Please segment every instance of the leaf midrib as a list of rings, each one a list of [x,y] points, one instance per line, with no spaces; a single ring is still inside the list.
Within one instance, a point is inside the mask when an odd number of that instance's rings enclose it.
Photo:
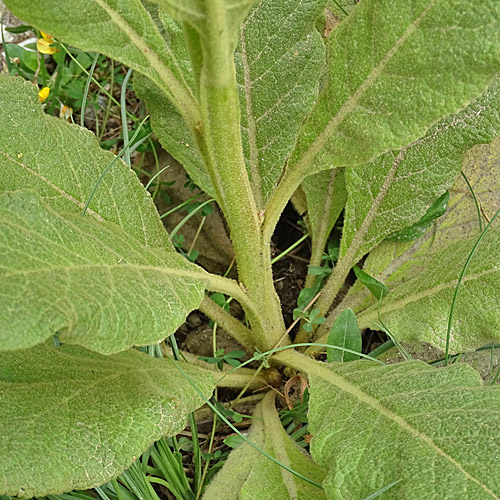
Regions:
[[[368,76],[358,88],[346,101],[340,108],[336,115],[330,120],[322,132],[316,138],[291,169],[304,169],[311,165],[317,154],[322,150],[326,143],[335,132],[348,114],[353,110],[365,93],[371,86],[379,75],[382,73],[386,66],[402,45],[414,32],[437,0],[431,0],[422,12],[408,27],[403,34],[395,43],[387,53],[380,63],[374,68]]]
[[[45,268],[41,268],[30,270],[21,269],[12,271],[5,273],[0,273],[3,279],[14,276],[19,276],[66,271],[67,272],[78,272],[82,270],[90,270],[94,271],[100,269],[107,271],[112,270],[116,270],[149,271],[154,271],[168,276],[186,278],[191,278],[195,280],[205,281],[208,277],[202,272],[183,269],[177,269],[166,266],[152,266],[135,264],[124,262],[116,265],[103,263],[89,264],[80,264],[68,266],[59,265],[53,266],[50,265]]]
[[[94,0],[109,16],[111,20],[140,50],[142,54],[149,62],[158,75],[161,81],[164,85],[159,84],[162,92],[170,94],[170,98],[180,112],[182,116],[186,118],[189,124],[193,126],[197,125],[200,121],[198,106],[195,98],[190,87],[183,81],[180,83],[170,69],[165,65],[156,52],[129,24],[119,13],[102,0]]]
[[[380,308],[380,314],[387,313],[397,310],[404,307],[409,304],[440,292],[447,289],[457,287],[458,279],[453,280],[411,295],[404,297]],[[500,265],[475,274],[467,275],[462,279],[462,284],[472,280],[478,280],[484,276],[494,273],[500,272]],[[363,313],[359,319],[360,323],[360,328],[365,328],[369,326],[371,318],[378,318],[378,311],[371,311],[366,313]],[[373,306],[369,309],[371,309],[377,306]]]
[[[267,397],[263,400],[262,416],[265,430],[272,443],[272,449],[277,459],[283,464],[290,468],[292,466],[286,449],[286,444],[283,438],[283,428],[277,414],[275,406],[275,395],[269,392]],[[288,493],[290,499],[298,498],[297,489],[293,475],[288,471],[280,466],[280,471],[284,485]]]
[[[84,382],[85,385],[81,386],[82,382],[80,379],[76,381],[80,387],[72,391],[68,396],[61,400],[56,402],[54,406],[45,409],[39,413],[31,413],[32,418],[28,419],[34,423],[38,418],[59,408],[81,394],[85,393],[99,385],[102,385],[115,379],[126,377],[132,373],[142,372],[146,374],[154,375],[157,374],[158,366],[150,367],[143,367],[133,366],[132,368],[125,366],[123,371],[115,372],[101,376],[93,380],[88,380]],[[51,381],[46,381],[44,385],[52,385],[58,382],[53,380]],[[175,398],[170,398],[169,402],[174,403],[176,402],[181,403],[181,401]],[[14,382],[15,386],[26,385],[21,382]],[[23,416],[23,422],[26,423],[26,418]],[[32,387],[33,383],[29,382],[29,387]],[[185,412],[185,408],[183,407],[183,411]],[[90,370],[92,374],[94,372]]]
[[[376,197],[373,199],[371,207],[357,231],[348,248],[344,255],[342,254],[345,232],[341,240],[340,255],[337,265],[323,289],[323,294],[318,300],[316,305],[324,312],[329,306],[330,297],[334,296],[331,289],[333,288],[336,294],[339,288],[346,278],[353,265],[357,263],[369,249],[364,252],[359,252],[365,242],[365,237],[377,215],[379,209],[385,198],[392,184],[400,163],[406,154],[407,148],[401,150],[395,159]],[[346,178],[346,187],[349,194],[349,182]],[[324,325],[319,329],[320,333],[325,327]]]
[[[402,254],[398,256],[393,251],[393,258],[388,266],[376,276],[377,280],[384,282],[405,263],[409,261],[422,247],[429,239],[435,237],[435,231],[427,231],[424,235],[414,241],[412,245],[405,250]],[[366,288],[357,291],[355,295],[347,296],[345,301],[341,302],[332,312],[332,317],[334,317],[346,307],[350,307],[355,310],[359,305],[362,305],[370,294]],[[469,193],[465,191],[457,195],[458,191],[454,190],[455,201],[448,207],[446,218],[460,207],[460,205]],[[446,221],[445,217],[436,221],[437,232],[439,231],[441,224]],[[363,310],[358,312],[363,313],[368,310],[370,306],[365,306]],[[445,230],[452,230],[454,226],[450,226]],[[469,280],[466,275],[465,281]],[[452,284],[457,285],[455,280]],[[440,132],[447,129],[441,129]],[[484,178],[481,177],[478,182]],[[399,285],[397,282],[395,286]],[[365,326],[369,326],[367,323]]]
[[[466,191],[460,192],[452,187],[450,192],[453,193],[453,198],[450,203],[445,216],[435,221],[436,231],[428,231],[414,242],[411,247],[407,248],[402,254],[394,258],[388,266],[382,271],[380,273],[377,279],[385,281],[404,264],[413,258],[413,257],[430,238],[435,238],[435,234],[441,231],[453,231],[457,225],[468,224],[468,221],[464,220],[458,221],[452,226],[444,226],[444,229],[441,229],[441,225],[445,224],[451,214],[460,209],[462,202],[470,194]],[[483,181],[483,176],[476,181],[479,182]]]
[[[45,408],[40,413],[30,412],[30,417],[27,419],[24,415],[23,422],[25,425],[29,420],[34,424],[38,420],[44,415],[54,411],[59,408],[63,408],[63,406],[71,401],[81,394],[86,392],[90,390],[104,382],[111,381],[120,377],[122,373],[118,372],[103,377],[82,386],[80,385],[78,389],[76,389],[63,399],[59,400],[51,407]],[[114,386],[110,383],[109,387]]]

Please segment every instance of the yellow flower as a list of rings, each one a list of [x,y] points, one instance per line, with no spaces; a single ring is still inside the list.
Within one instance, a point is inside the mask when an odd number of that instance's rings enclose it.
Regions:
[[[39,94],[39,101],[42,103],[47,99],[50,93],[50,88],[48,87],[44,87],[39,91],[38,96]]]
[[[48,54],[50,55],[54,54],[58,50],[50,45],[54,43],[54,40],[52,36],[42,31],[41,32],[42,38],[38,39],[37,43],[37,47],[38,51],[44,54]]]

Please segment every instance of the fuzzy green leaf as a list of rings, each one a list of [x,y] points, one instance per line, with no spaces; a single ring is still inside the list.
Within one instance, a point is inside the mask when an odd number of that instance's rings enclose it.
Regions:
[[[479,3],[473,0],[423,0],[402,2],[398,0],[363,0],[343,22],[331,33],[328,43],[328,71],[325,83],[315,106],[305,125],[296,149],[289,163],[291,172],[296,171],[295,176],[306,175],[322,169],[363,164],[380,154],[392,149],[398,149],[422,136],[429,126],[441,118],[462,108],[475,96],[483,92],[489,81],[500,67],[500,46],[497,41],[500,28],[500,4],[495,0],[487,0]]]
[[[351,309],[347,308],[338,316],[330,330],[327,343],[352,350],[357,352],[361,352],[362,346],[362,341],[361,334],[355,314]],[[327,358],[328,362],[344,362],[353,361],[359,359],[359,355],[344,351],[331,348],[327,348]]]
[[[112,153],[100,149],[95,136],[89,131],[43,113],[37,94],[37,87],[22,79],[0,75],[0,130],[0,191],[24,189],[35,189],[52,208],[62,212],[80,214],[100,176],[115,157]],[[87,217],[114,222],[118,224],[134,238],[148,246],[155,247],[173,248],[164,229],[152,200],[133,171],[119,159],[105,175],[89,206]]]
[[[449,358],[450,363],[464,363],[469,365],[479,373],[485,385],[500,384],[500,344],[496,343],[492,343],[472,352],[458,354]],[[404,342],[399,344],[413,360],[419,360],[427,362],[425,363],[439,362],[439,366],[443,366],[444,358],[442,351],[433,347],[426,343],[416,342],[408,343]],[[405,358],[401,350],[395,346],[379,356],[378,358],[388,364],[404,362]]]
[[[406,228],[424,216],[430,205],[452,185],[460,171],[463,157],[466,151],[476,144],[493,140],[500,132],[500,77],[495,77],[485,93],[461,112],[445,119],[429,130],[425,136],[399,151],[387,153],[367,165],[346,169],[346,181],[349,195],[345,213],[345,221],[340,254],[341,258],[347,255],[353,265],[391,233]]]
[[[421,340],[444,350],[448,318],[452,299],[459,275],[473,246],[479,235],[478,214],[472,197],[464,179],[460,177],[452,188],[448,212],[436,222],[436,231],[431,231],[415,242],[405,243],[383,242],[369,257],[365,263],[365,268],[370,274],[387,283],[392,292],[382,301],[380,311],[382,319],[399,341]],[[451,333],[451,348],[453,352],[472,350],[494,340],[500,339],[500,314],[498,304],[500,289],[500,226],[496,220],[480,244],[470,264],[459,292]],[[490,145],[478,146],[467,154],[464,171],[485,213],[490,217],[500,208],[500,138]],[[377,306],[373,305],[360,315],[360,327],[372,326],[378,315]]]
[[[309,423],[312,434],[311,453],[316,462],[330,471],[323,485],[328,499],[366,498],[391,483],[397,482],[383,497],[389,499],[419,500],[425,498],[497,499],[500,495],[500,464],[496,458],[500,452],[499,440],[493,437],[500,435],[500,389],[496,387],[484,387],[479,374],[467,365],[455,364],[443,369],[437,369],[418,361],[382,367],[371,362],[361,361],[347,364],[317,365],[310,371],[311,393],[309,412]]]
[[[86,51],[96,51],[107,55],[144,74],[162,88],[174,101],[180,111],[194,111],[186,108],[193,106],[195,102],[183,70],[169,44],[165,43],[159,28],[141,0],[121,0],[112,2],[108,0],[73,0],[65,2],[64,8],[50,0],[41,0],[34,3],[29,0],[8,0],[5,5],[21,19],[65,42]]]
[[[393,272],[408,259],[420,243],[405,245],[386,242],[376,247],[393,230],[404,229],[424,215],[424,209],[439,195],[440,189],[450,189],[449,181],[459,172],[465,152],[477,143],[490,143],[500,132],[500,77],[496,76],[492,81],[486,92],[463,111],[444,120],[431,129],[422,141],[416,141],[398,167],[402,169],[400,174],[396,174],[388,160],[393,154],[389,153],[366,166],[347,169],[350,196],[346,209],[343,237],[343,256],[349,251],[352,264],[375,247],[364,264],[365,271],[385,283]],[[364,290],[364,286],[358,281],[350,289],[346,297],[338,307],[337,312],[350,306],[357,314],[373,304],[371,296]],[[477,211],[470,197],[469,212],[462,210],[459,217],[466,217],[462,223],[478,226]],[[486,177],[479,189],[483,199],[487,191],[490,177]],[[465,195],[468,191],[467,184],[459,180],[460,189]],[[485,202],[491,215],[492,207],[489,196]],[[409,247],[407,258],[398,258]],[[428,238],[434,235],[433,231],[423,237]],[[448,181],[443,180],[440,174],[444,174]],[[365,196],[368,191],[372,196]]]
[[[307,211],[313,237],[313,245],[315,240],[322,240],[321,250],[322,252],[333,227],[344,207],[347,199],[347,194],[345,180],[345,169],[332,169],[329,171],[323,171],[306,178],[301,185],[307,200]]]
[[[294,146],[301,124],[313,105],[318,93],[318,77],[324,65],[324,44],[314,25],[324,6],[326,0],[286,0],[278,2],[274,0],[261,0],[250,13],[240,29],[238,45],[235,58],[241,107],[242,138],[246,164],[250,175],[258,207],[263,209],[272,194],[280,176],[286,160]]]
[[[221,470],[210,483],[202,500],[219,500],[222,494],[226,500],[274,500],[278,499],[319,500],[325,497],[321,489],[293,475],[273,462],[247,443],[243,443],[232,451],[227,461]],[[275,458],[311,480],[321,483],[324,477],[324,471],[313,462],[304,450],[300,449],[296,443],[289,437],[283,428],[275,408],[274,395],[270,392],[256,408],[253,415],[254,421],[249,434],[248,439]]]
[[[0,303],[0,351],[30,347],[58,333],[61,342],[78,344],[102,353],[114,353],[134,345],[144,345],[158,342],[176,330],[184,321],[188,313],[199,305],[203,298],[205,271],[175,252],[145,247],[116,224],[71,214],[63,215],[57,213],[35,193],[30,191],[17,191],[0,194],[0,245],[2,252]]]
[[[52,347],[47,345],[40,345],[28,350],[0,353],[0,494],[28,497],[62,493],[75,489],[87,489],[113,479],[132,463],[154,441],[161,437],[174,435],[185,427],[188,414],[202,405],[203,401],[169,360],[153,359],[134,350],[106,357],[75,346]],[[216,385],[212,376],[198,368],[187,365],[182,367],[202,391],[208,399]]]

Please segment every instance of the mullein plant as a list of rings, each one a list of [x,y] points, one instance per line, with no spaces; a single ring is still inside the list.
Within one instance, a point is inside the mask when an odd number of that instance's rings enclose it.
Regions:
[[[134,70],[134,88],[149,110],[152,128],[164,148],[183,165],[193,181],[216,200],[230,230],[237,266],[238,280],[213,274],[176,253],[149,194],[127,164],[100,148],[92,132],[42,113],[37,90],[30,82],[0,75],[0,243],[0,494],[31,497],[93,487],[119,476],[153,441],[182,431],[189,414],[209,400],[216,386],[246,387],[254,375],[247,366],[222,375],[214,365],[195,366],[173,358],[153,359],[133,347],[157,344],[175,333],[191,310],[199,309],[224,329],[260,362],[301,372],[310,383],[309,414],[310,454],[299,448],[281,426],[271,391],[256,408],[247,443],[238,446],[207,488],[204,498],[364,498],[383,493],[385,498],[500,498],[500,394],[497,386],[484,386],[478,373],[464,363],[449,363],[453,354],[474,350],[500,338],[500,228],[495,218],[500,207],[499,79],[500,61],[500,3],[496,0],[374,0],[331,2],[324,0],[38,0],[6,0],[7,7],[24,21],[63,43],[109,56]],[[318,282],[314,273],[305,279],[311,300],[302,309],[303,327],[292,339],[274,285],[270,242],[283,210],[290,200],[307,211],[306,221],[311,238],[311,266],[318,267],[336,220],[343,211],[343,230],[333,269]],[[360,353],[360,328],[383,329],[398,345],[428,343],[444,353],[444,368],[412,360],[390,365]],[[206,292],[218,292],[239,302],[247,318],[244,324],[209,298]],[[354,265],[358,279],[346,294],[338,295]],[[327,348],[329,362],[316,361],[311,355]]]

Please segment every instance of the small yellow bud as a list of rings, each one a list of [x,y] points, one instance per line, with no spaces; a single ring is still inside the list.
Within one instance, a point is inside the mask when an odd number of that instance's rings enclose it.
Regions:
[[[39,101],[42,103],[47,99],[50,93],[50,88],[48,87],[44,87],[39,91],[38,96],[39,94]]]

